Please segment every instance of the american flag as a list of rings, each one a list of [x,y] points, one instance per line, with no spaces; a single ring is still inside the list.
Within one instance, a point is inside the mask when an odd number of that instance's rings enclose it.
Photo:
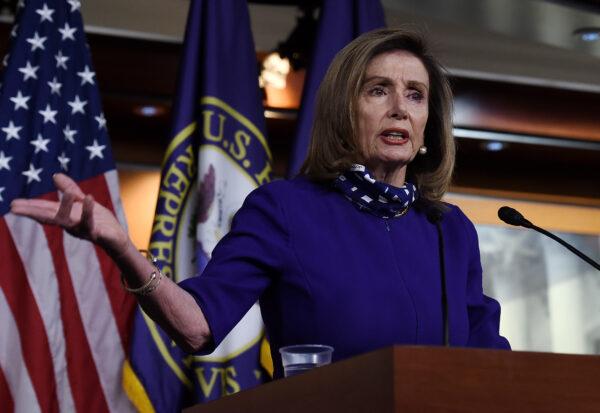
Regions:
[[[29,219],[17,217],[9,213],[10,201],[16,198],[39,198],[59,200],[51,179],[54,173],[62,171],[77,181],[84,191],[117,214],[121,222],[125,223],[119,196],[119,189],[94,72],[84,34],[79,0],[28,0],[20,3],[11,37],[11,46],[4,60],[0,91],[0,258],[3,267],[0,273],[0,411],[5,412],[125,412],[134,410],[121,387],[121,370],[126,351],[134,300],[123,291],[119,279],[119,271],[103,251],[88,242],[77,240],[59,228],[41,225]]]

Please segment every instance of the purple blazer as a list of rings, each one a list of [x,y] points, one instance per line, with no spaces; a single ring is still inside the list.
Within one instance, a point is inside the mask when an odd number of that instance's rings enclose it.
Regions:
[[[278,348],[286,345],[308,343],[328,344],[334,347],[334,361],[395,344],[441,345],[443,340],[440,275],[437,231],[423,213],[413,208],[404,216],[386,220],[360,210],[332,187],[317,184],[301,177],[288,181],[277,181],[260,187],[250,194],[234,218],[231,230],[214,249],[211,260],[202,274],[182,282],[181,286],[193,295],[207,318],[213,338],[209,351],[219,344],[258,298],[272,351],[276,377],[283,376]],[[480,256],[475,228],[458,207],[450,205],[442,220],[444,238],[451,346],[510,348],[508,341],[499,334],[500,304],[483,294]]]

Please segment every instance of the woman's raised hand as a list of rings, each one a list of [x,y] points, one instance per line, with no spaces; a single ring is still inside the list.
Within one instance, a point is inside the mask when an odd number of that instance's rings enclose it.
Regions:
[[[151,263],[138,251],[130,240],[126,231],[111,212],[82,191],[73,180],[63,174],[57,174],[52,177],[57,188],[62,194],[61,202],[38,199],[15,199],[11,204],[11,213],[32,218],[43,224],[59,225],[73,235],[80,238],[89,240],[101,246],[111,257],[120,268],[127,284],[135,288],[148,284],[150,274],[156,273],[156,267]],[[191,352],[197,351],[209,341],[211,333],[207,321],[195,300],[191,295],[168,279],[161,281],[160,287],[145,295],[137,295],[140,304],[148,315],[160,324],[184,350]]]
[[[72,179],[61,173],[53,175],[54,184],[62,194],[61,202],[38,199],[15,199],[11,204],[11,213],[32,218],[41,223],[60,226],[76,237],[89,240],[103,247],[110,255],[114,256],[125,250],[129,242],[129,237],[112,212],[95,201],[91,195],[86,195]]]

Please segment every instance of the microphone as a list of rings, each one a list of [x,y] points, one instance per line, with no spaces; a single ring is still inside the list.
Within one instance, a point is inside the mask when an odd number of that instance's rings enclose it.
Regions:
[[[532,229],[549,237],[558,242],[579,257],[598,270],[600,270],[600,265],[596,262],[568,243],[557,236],[535,225],[526,219],[516,210],[507,206],[503,206],[498,211],[498,217],[503,221],[508,224],[516,226],[521,226]]]
[[[444,346],[450,347],[449,334],[448,306],[447,297],[446,278],[444,254],[444,246],[443,235],[441,226],[441,222],[443,218],[443,213],[440,208],[432,205],[427,210],[426,214],[428,221],[436,227],[438,236],[438,244],[440,263],[441,286],[442,298],[441,296],[442,306],[443,336],[443,340]]]
[[[524,218],[524,216],[516,210],[512,208],[507,206],[502,206],[498,211],[498,215],[501,220],[511,225],[518,226],[522,226],[528,228],[532,228],[533,224],[531,222]]]

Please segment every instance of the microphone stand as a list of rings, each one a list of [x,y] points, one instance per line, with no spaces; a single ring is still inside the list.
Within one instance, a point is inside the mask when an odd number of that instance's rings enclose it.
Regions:
[[[434,224],[437,230],[438,240],[438,245],[440,265],[441,287],[442,298],[441,296],[442,307],[443,335],[443,342],[445,347],[450,347],[449,330],[448,308],[445,263],[445,259],[443,235],[440,221],[441,222],[443,215],[442,211],[435,207],[430,207],[427,213],[427,217],[430,223]]]

